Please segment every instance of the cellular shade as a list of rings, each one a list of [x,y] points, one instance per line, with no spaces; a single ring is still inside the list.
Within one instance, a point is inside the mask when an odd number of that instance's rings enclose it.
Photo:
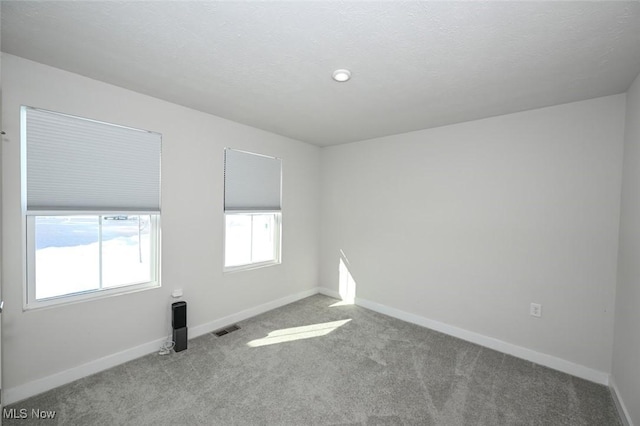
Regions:
[[[281,209],[281,159],[235,150],[227,148],[225,152],[225,210],[265,210],[269,211]]]
[[[107,211],[143,211],[160,212],[160,178],[161,134],[129,128],[48,111],[25,107],[23,111],[26,125],[26,187],[28,211],[52,210]]]

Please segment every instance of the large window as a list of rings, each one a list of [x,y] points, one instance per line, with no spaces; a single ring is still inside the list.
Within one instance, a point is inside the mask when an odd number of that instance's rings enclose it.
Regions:
[[[27,249],[25,303],[27,308],[38,307],[159,286],[160,172],[161,135],[154,133],[28,107],[22,107],[23,179]]]
[[[277,264],[281,262],[281,159],[230,149],[225,149],[225,251],[224,266],[226,271],[233,271]]]

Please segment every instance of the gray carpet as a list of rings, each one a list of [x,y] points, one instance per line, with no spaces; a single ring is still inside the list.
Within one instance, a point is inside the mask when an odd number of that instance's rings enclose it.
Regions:
[[[355,306],[331,306],[337,300],[317,295],[239,323],[241,329],[221,337],[208,335],[189,341],[189,350],[164,356],[153,354],[86,378],[13,405],[6,408],[26,409],[28,416],[23,420],[4,420],[4,425],[48,424],[89,425],[199,424],[210,425],[517,425],[621,425],[608,388]],[[33,408],[57,411],[54,421],[30,418]],[[298,327],[316,325],[305,329]]]

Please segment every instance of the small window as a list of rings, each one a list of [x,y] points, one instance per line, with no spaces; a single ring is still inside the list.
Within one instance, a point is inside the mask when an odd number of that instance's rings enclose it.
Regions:
[[[26,308],[46,306],[159,286],[160,184],[161,135],[155,133],[28,107],[22,107],[22,130],[23,180],[27,247],[25,301]]]
[[[281,159],[230,149],[225,149],[225,251],[224,266],[225,272],[279,264],[281,260]]]
[[[227,213],[225,231],[225,266],[228,270],[249,265],[253,267],[279,263],[280,259],[280,213]]]

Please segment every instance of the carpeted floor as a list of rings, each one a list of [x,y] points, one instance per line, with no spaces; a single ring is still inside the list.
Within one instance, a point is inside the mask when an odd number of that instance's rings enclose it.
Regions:
[[[152,354],[7,407],[27,412],[27,419],[5,419],[3,425],[52,424],[77,425],[189,425],[574,425],[621,425],[608,388],[352,305],[333,306],[337,300],[317,295],[239,323],[241,329],[221,337],[210,334],[190,341],[188,350],[164,356]],[[53,421],[32,418],[32,409],[52,410],[57,413]]]

